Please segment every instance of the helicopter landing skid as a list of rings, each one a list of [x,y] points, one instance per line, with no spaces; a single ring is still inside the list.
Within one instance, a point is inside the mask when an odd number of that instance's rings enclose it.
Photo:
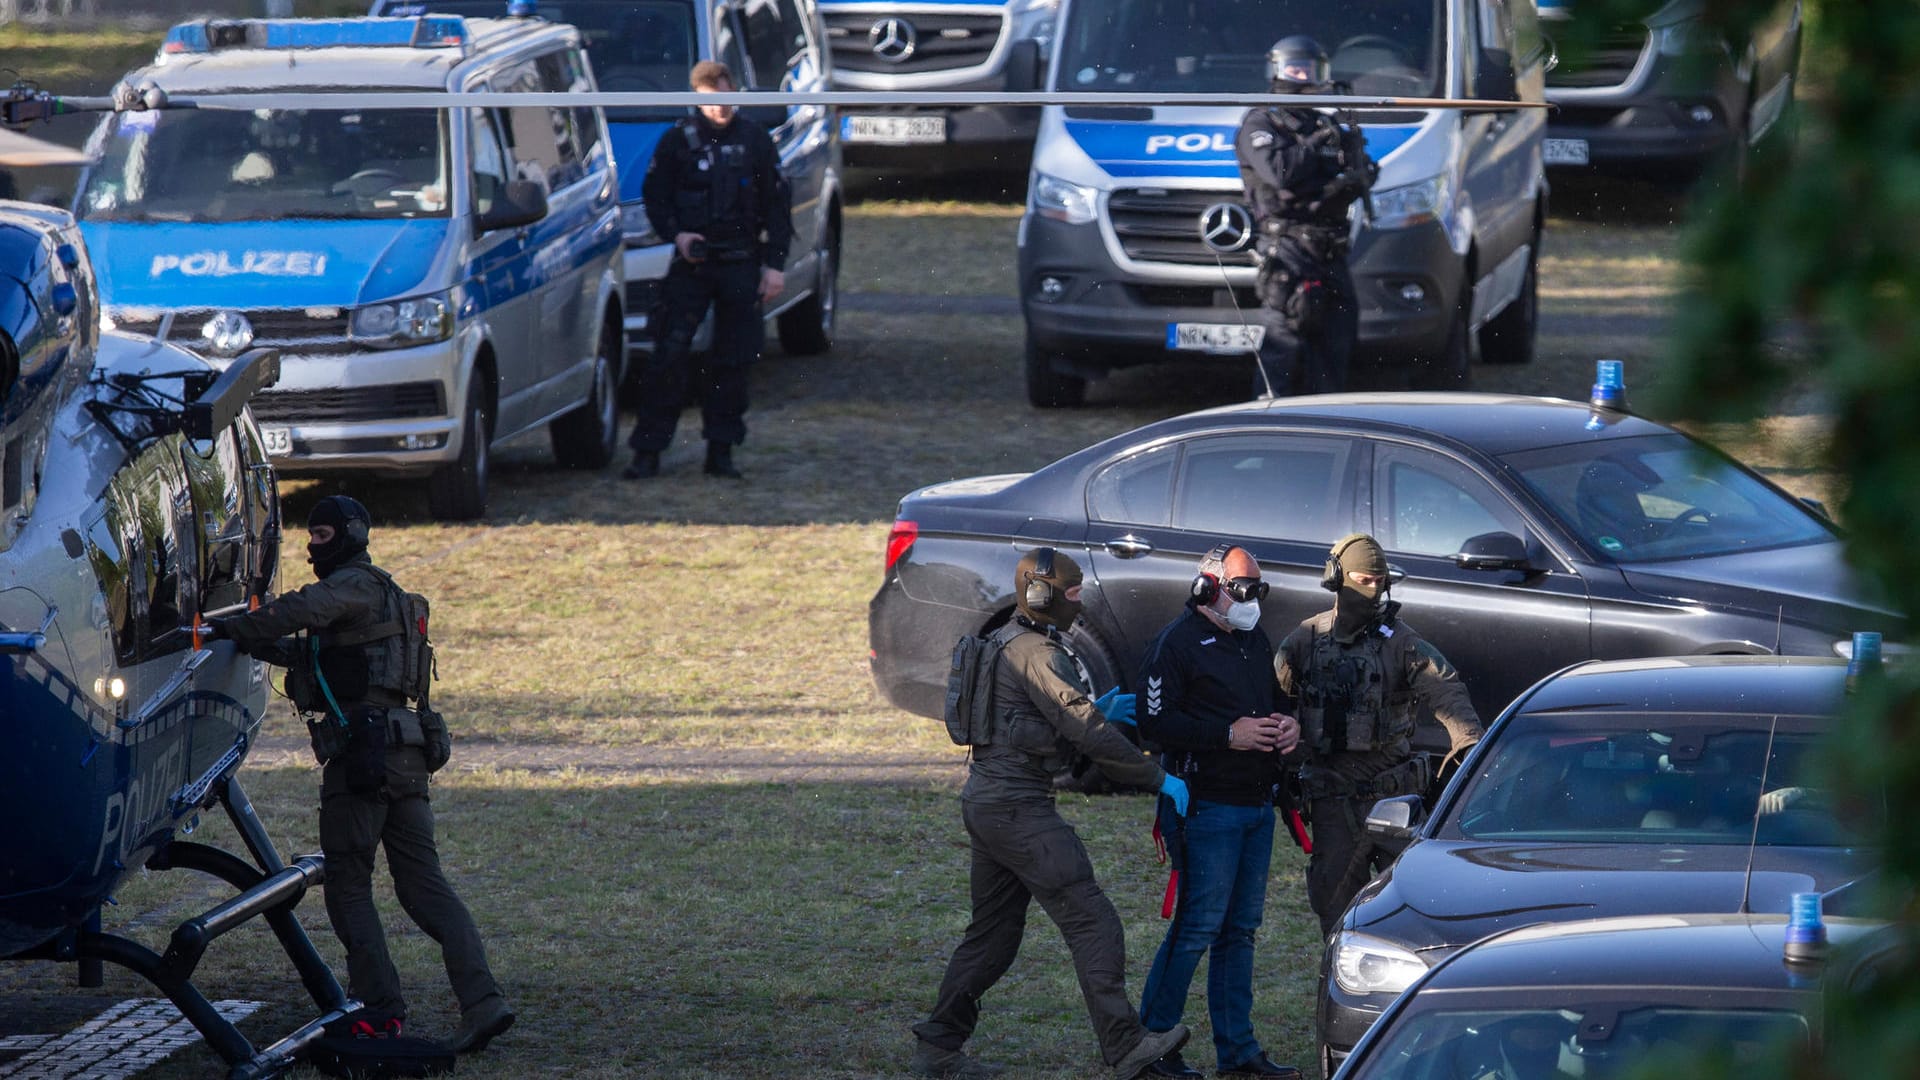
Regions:
[[[99,931],[97,921],[67,933],[23,957],[82,963],[110,962],[135,972],[163,992],[229,1067],[228,1080],[259,1080],[283,1072],[336,1021],[360,1007],[344,992],[294,916],[294,908],[309,888],[324,884],[324,858],[316,853],[283,864],[236,778],[229,777],[213,785],[209,802],[221,802],[259,867],[219,848],[187,841],[168,841],[146,862],[152,870],[187,869],[217,877],[238,889],[240,893],[176,927],[164,955],[130,939]],[[209,944],[257,916],[264,917],[322,1014],[273,1044],[258,1050],[190,981]]]

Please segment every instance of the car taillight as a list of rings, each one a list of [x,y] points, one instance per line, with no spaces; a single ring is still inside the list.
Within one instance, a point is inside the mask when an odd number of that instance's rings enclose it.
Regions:
[[[885,547],[885,569],[890,571],[917,539],[918,527],[916,523],[908,520],[897,520],[892,527]]]

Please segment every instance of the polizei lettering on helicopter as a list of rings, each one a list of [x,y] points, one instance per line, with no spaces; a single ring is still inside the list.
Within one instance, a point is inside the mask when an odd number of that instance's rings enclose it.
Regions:
[[[204,251],[181,254],[162,254],[153,256],[149,277],[158,278],[167,273],[176,273],[189,277],[225,277],[243,275],[278,277],[321,277],[326,273],[327,256],[324,252],[302,251],[265,251],[248,250],[238,253],[223,251]]]
[[[1232,154],[1234,150],[1231,134],[1217,132],[1190,132],[1178,134],[1163,133],[1148,135],[1144,151],[1151,156],[1166,151],[1187,154]]]

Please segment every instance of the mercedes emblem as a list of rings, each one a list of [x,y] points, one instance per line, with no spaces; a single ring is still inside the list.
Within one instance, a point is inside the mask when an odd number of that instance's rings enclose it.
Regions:
[[[871,52],[880,59],[895,64],[904,62],[914,54],[917,48],[917,32],[913,24],[904,18],[888,17],[874,23],[868,33]]]
[[[1254,238],[1254,228],[1251,214],[1239,203],[1223,202],[1211,205],[1202,212],[1199,219],[1199,235],[1206,246],[1217,253],[1228,254],[1247,250]]]
[[[201,334],[213,354],[225,357],[237,356],[251,345],[254,339],[254,329],[246,316],[234,311],[221,311],[209,319],[202,327]]]

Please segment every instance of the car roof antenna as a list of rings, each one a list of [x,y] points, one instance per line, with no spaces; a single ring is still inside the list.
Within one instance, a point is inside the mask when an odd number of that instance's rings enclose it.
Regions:
[[[1738,914],[1745,915],[1753,914],[1750,907],[1751,885],[1761,815],[1761,806],[1764,798],[1778,723],[1778,713],[1771,717],[1768,738],[1759,781],[1749,843],[1749,852],[1743,879],[1743,890]]]
[[[1777,606],[1776,625],[1776,639],[1773,652],[1776,656],[1780,655],[1782,646],[1782,627],[1784,615],[1784,605]]]

